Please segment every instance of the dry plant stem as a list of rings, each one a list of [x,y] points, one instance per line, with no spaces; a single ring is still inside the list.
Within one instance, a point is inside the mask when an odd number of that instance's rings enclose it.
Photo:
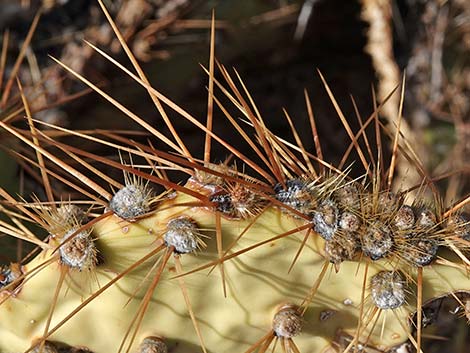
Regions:
[[[109,207],[101,214],[61,234],[52,233],[46,245],[21,228],[1,223],[8,233],[38,243],[42,251],[21,268],[22,274],[0,289],[0,352],[29,352],[49,346],[49,341],[61,342],[74,347],[85,347],[95,353],[134,352],[150,337],[162,338],[171,353],[214,353],[253,352],[318,353],[335,347],[334,337],[348,337],[345,352],[354,352],[366,345],[385,352],[409,340],[419,352],[422,344],[422,305],[435,298],[470,290],[467,262],[468,244],[456,238],[457,229],[446,226],[447,216],[458,211],[466,199],[444,212],[434,200],[436,222],[427,228],[414,220],[411,229],[399,229],[394,222],[406,196],[389,193],[397,178],[395,171],[398,157],[405,156],[421,174],[427,187],[434,189],[416,154],[398,131],[388,131],[381,125],[377,114],[384,101],[364,123],[359,116],[361,131],[354,133],[324,78],[320,76],[351,142],[339,169],[324,160],[307,91],[305,97],[316,155],[306,150],[288,112],[284,113],[295,143],[275,135],[269,130],[247,88],[236,71],[233,77],[223,66],[218,66],[229,89],[214,78],[215,20],[212,24],[206,125],[201,123],[151,86],[101,1],[101,6],[138,74],[133,73],[96,47],[89,45],[125,72],[148,92],[173,136],[167,137],[81,75],[59,62],[67,70],[168,146],[175,155],[112,133],[103,134],[101,138],[86,133],[57,128],[58,132],[102,144],[146,159],[150,173],[59,142],[36,129],[27,101],[23,99],[31,131],[21,131],[0,120],[1,127],[27,145],[35,153],[25,153],[25,160],[33,159],[50,200],[42,206],[55,208],[48,164],[55,164],[54,170],[94,189],[91,199]],[[205,137],[204,157],[200,161],[191,155],[166,115],[162,103],[196,126]],[[154,182],[166,188],[160,196],[142,192],[149,197],[142,212],[129,215],[114,208],[115,197],[133,182],[137,185],[123,199],[131,199],[139,185]],[[212,132],[214,101],[227,119],[263,162],[262,167],[246,157],[234,145]],[[84,230],[93,242],[93,259],[101,258],[88,267],[69,268],[60,257],[64,248],[70,249]],[[125,186],[114,195],[52,153],[57,148],[98,178],[115,186],[122,187],[88,160],[125,172]],[[231,153],[253,168],[259,178],[246,175],[227,163],[220,165],[211,164],[211,140],[219,142]],[[47,222],[0,188],[0,194],[15,211],[11,216],[14,224],[19,211],[47,230]],[[357,151],[366,176],[352,181],[342,166],[352,149]],[[248,123],[241,126],[216,97],[218,88]],[[382,138],[388,136],[393,143],[392,161],[388,172],[383,163]],[[191,177],[184,183],[169,181],[162,167],[183,171]],[[364,130],[372,122],[375,126],[378,151],[372,152]],[[402,274],[407,279],[374,287],[382,274]],[[194,239],[185,239],[177,230],[198,229]],[[423,253],[435,242],[442,247],[439,255]],[[417,311],[417,337],[413,338],[410,318]],[[426,212],[414,203],[410,208],[417,218]],[[401,128],[403,87],[396,129]],[[339,257],[330,266],[332,248]],[[409,288],[413,283],[417,286],[416,297]],[[361,137],[368,149],[363,151]]]
[[[391,0],[362,0],[362,18],[369,23],[367,51],[370,54],[379,79],[379,89],[378,96],[381,101],[402,81],[400,78],[401,74],[395,60],[393,52],[393,33],[391,17],[392,15]],[[401,103],[400,97],[395,95],[389,99],[382,109],[382,113],[389,123],[391,128],[398,134],[399,133],[414,146],[420,146],[416,138],[407,122],[401,119],[400,109]],[[397,162],[397,177],[402,179],[408,183],[400,186],[405,189],[411,186],[419,183],[420,178],[415,169],[406,159],[400,158]],[[396,120],[398,116],[400,127],[397,127]],[[422,151],[418,151],[421,156]]]

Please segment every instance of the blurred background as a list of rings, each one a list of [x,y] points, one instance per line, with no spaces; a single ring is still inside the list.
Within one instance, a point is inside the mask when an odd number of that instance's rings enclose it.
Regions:
[[[350,142],[316,72],[321,70],[351,125],[357,130],[358,124],[351,99],[353,95],[363,121],[374,111],[373,86],[379,103],[400,83],[406,70],[405,136],[413,142],[425,166],[433,173],[443,173],[451,169],[461,169],[468,165],[468,135],[470,76],[470,13],[468,1],[380,0],[252,0],[248,1],[148,0],[104,1],[133,51],[144,66],[152,85],[202,121],[205,117],[207,76],[199,64],[208,66],[210,15],[214,8],[217,21],[216,58],[229,69],[235,67],[245,82],[269,127],[276,133],[285,133],[286,122],[282,110],[284,106],[298,127],[308,122],[303,89],[307,89],[311,98],[326,159],[334,164],[339,160]],[[129,64],[95,0],[20,0],[0,0],[0,31],[8,38],[1,43],[9,48],[4,73],[5,79],[14,68],[15,60],[40,7],[42,14],[18,72],[21,81],[35,98],[33,104],[38,118],[75,129],[102,128],[124,129],[137,127],[126,118],[117,118],[121,114],[95,95],[89,94],[61,106],[61,101],[83,90],[84,86],[73,80],[46,55],[52,55],[105,89],[114,97],[151,123],[161,125],[161,119],[144,90],[85,44],[84,39],[97,45],[125,64]],[[178,131],[185,136],[195,156],[202,148],[202,135],[194,133],[193,125],[178,119]],[[448,203],[469,188],[465,181],[452,177],[444,186]],[[399,95],[397,93],[380,113],[393,131],[392,120],[396,119]],[[224,119],[216,119],[215,131],[224,136],[231,136]],[[307,147],[314,148],[309,129],[298,128]],[[221,160],[227,157],[227,152],[216,145],[214,156]],[[3,98],[3,110],[8,109]]]
[[[413,146],[431,176],[447,175],[439,183],[446,206],[469,194],[470,144],[470,2],[465,0],[212,0],[103,0],[146,73],[153,86],[201,121],[206,118],[208,77],[200,65],[208,66],[211,10],[216,10],[216,57],[231,73],[235,67],[254,99],[268,127],[276,134],[293,141],[282,108],[292,117],[307,150],[314,151],[304,96],[304,88],[310,95],[325,160],[335,165],[340,161],[350,141],[317,73],[322,71],[354,132],[360,128],[351,96],[357,105],[357,110],[364,121],[374,110],[374,95],[379,103],[406,77],[403,134]],[[21,105],[15,77],[20,79],[37,119],[76,130],[96,129],[135,130],[140,128],[98,95],[90,92],[51,60],[48,55],[54,56],[101,87],[117,100],[154,126],[169,134],[146,91],[84,43],[84,39],[96,45],[130,68],[128,60],[95,0],[0,0],[0,118],[24,128],[24,114],[13,114]],[[456,314],[447,315],[456,303],[442,304],[437,323],[429,334],[427,353],[440,352],[468,353],[469,335],[468,325],[457,325]],[[13,192],[30,190],[41,197],[42,187],[11,158],[9,150],[21,147],[7,142],[8,136],[2,136],[3,150],[0,155],[3,170],[0,182]],[[204,135],[191,124],[174,115],[175,126],[194,156],[202,158]],[[381,120],[393,133],[398,113],[399,94],[395,94],[381,111]],[[216,108],[214,131],[229,141],[240,139]],[[420,178],[412,172],[413,166],[404,159],[399,161],[398,176],[407,177],[408,186],[419,184]],[[228,152],[215,142],[212,155],[214,163],[228,158]],[[87,149],[116,160],[116,152],[90,144]],[[241,151],[253,157],[251,149],[240,143]],[[166,146],[155,140],[155,147],[167,150]],[[229,107],[219,90],[218,97]],[[385,139],[384,148],[390,148],[389,140]],[[236,118],[241,115],[230,108]]]

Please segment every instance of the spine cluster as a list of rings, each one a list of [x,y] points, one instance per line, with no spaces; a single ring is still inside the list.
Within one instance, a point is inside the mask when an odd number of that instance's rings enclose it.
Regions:
[[[121,65],[115,64],[147,90],[164,118],[168,106],[205,132],[206,138],[204,162],[191,155],[171,123],[165,121],[176,143],[146,123],[72,69],[66,69],[111,102],[172,149],[170,153],[131,140],[112,132],[103,133],[102,137],[67,131],[72,135],[117,148],[148,164],[141,169],[98,156],[47,137],[38,142],[36,129],[21,131],[0,121],[1,126],[43,156],[37,160],[48,192],[49,202],[26,205],[1,192],[14,212],[7,213],[20,230],[9,225],[2,228],[37,245],[39,250],[21,263],[0,266],[0,352],[44,352],[193,353],[200,350],[205,353],[264,353],[281,348],[284,353],[366,351],[369,347],[382,352],[391,351],[407,340],[420,352],[425,302],[451,294],[460,301],[460,308],[468,315],[470,299],[470,280],[469,275],[470,223],[460,206],[445,212],[437,196],[431,204],[419,196],[410,202],[407,192],[391,192],[391,183],[383,184],[385,174],[373,160],[373,171],[362,161],[368,173],[359,180],[322,160],[321,148],[317,146],[316,156],[306,151],[288,116],[297,145],[274,134],[267,128],[241,79],[236,84],[223,65],[219,69],[230,89],[225,89],[210,70],[209,106],[217,103],[234,128],[251,147],[261,161],[258,165],[210,130],[212,115],[205,126],[150,86],[137,66],[138,77]],[[72,185],[90,197],[87,213],[73,203],[55,202],[47,172]],[[245,163],[250,173],[240,172],[227,164],[210,164],[211,139],[217,140],[234,156]],[[240,112],[254,134],[245,131],[215,97],[214,83]],[[89,159],[124,172],[124,185],[92,166]],[[66,164],[41,145],[46,142],[71,156],[81,167]],[[48,233],[44,239],[36,237],[20,222],[24,219],[38,223]],[[185,173],[190,177],[185,184],[170,179],[167,170]],[[95,182],[80,171],[87,168],[100,181]],[[150,183],[158,184],[166,190],[158,196]],[[112,184],[118,191],[110,193],[101,182]],[[360,155],[359,138],[351,134],[351,138]],[[337,109],[347,131],[351,130],[341,111]],[[121,43],[125,45],[123,37],[109,19]],[[311,114],[312,132],[316,140],[315,122]],[[81,181],[78,186],[66,179],[74,177]],[[211,67],[216,62],[211,53]]]

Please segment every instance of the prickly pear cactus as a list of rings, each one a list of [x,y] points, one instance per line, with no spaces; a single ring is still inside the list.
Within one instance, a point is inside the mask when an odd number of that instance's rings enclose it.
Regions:
[[[0,352],[56,352],[60,351],[186,353],[199,352],[319,352],[390,351],[409,341],[410,349],[421,349],[422,327],[429,322],[423,305],[449,294],[458,299],[463,313],[468,311],[470,284],[467,255],[470,242],[470,226],[461,209],[468,199],[445,208],[427,176],[415,161],[424,181],[416,198],[411,198],[406,191],[392,191],[394,164],[386,168],[373,160],[366,161],[357,136],[349,134],[366,170],[362,178],[353,179],[348,171],[321,160],[321,148],[313,154],[306,151],[294,131],[296,145],[270,132],[245,90],[240,91],[227,70],[219,67],[228,87],[214,80],[212,54],[209,72],[209,121],[214,103],[259,156],[260,164],[252,161],[153,88],[139,69],[139,76],[127,72],[148,91],[165,119],[167,106],[198,126],[206,136],[206,155],[202,161],[191,155],[175,132],[171,141],[77,73],[71,72],[171,147],[173,153],[163,152],[109,132],[99,137],[54,127],[66,133],[116,148],[120,152],[145,160],[151,171],[100,157],[46,136],[30,121],[31,131],[20,131],[1,121],[2,128],[33,149],[40,157],[37,162],[48,195],[53,195],[51,178],[65,180],[76,190],[82,190],[88,207],[80,207],[73,201],[19,202],[2,190],[11,222],[1,223],[5,233],[36,244],[38,249],[21,263],[1,267]],[[215,139],[246,164],[248,172],[241,172],[232,164],[210,163],[210,142]],[[241,127],[214,96],[214,85],[218,86],[250,124]],[[52,150],[66,152],[97,178],[114,186],[113,193],[55,155]],[[96,170],[86,159],[125,171],[124,185]],[[391,137],[396,153],[412,156],[409,146],[396,135]],[[48,237],[42,241],[23,225],[30,221],[47,230]],[[188,174],[184,184],[165,176],[168,167]],[[152,189],[156,183],[166,188],[160,195]],[[365,125],[379,122],[373,116]],[[337,107],[348,132],[349,126]],[[165,120],[170,131],[174,131],[169,120]],[[434,197],[423,196],[434,191]]]

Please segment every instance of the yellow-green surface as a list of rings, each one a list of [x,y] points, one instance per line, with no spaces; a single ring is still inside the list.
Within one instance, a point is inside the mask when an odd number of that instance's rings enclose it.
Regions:
[[[323,240],[314,233],[308,241],[292,271],[287,272],[300,246],[305,230],[263,245],[229,260],[224,263],[227,297],[223,295],[221,271],[217,268],[211,272],[207,269],[185,276],[184,282],[208,352],[227,353],[244,352],[271,329],[271,321],[277,307],[284,303],[302,304],[325,262],[322,254]],[[208,247],[195,254],[187,254],[180,257],[184,273],[217,259],[215,213],[203,207],[175,207],[171,205],[192,201],[190,197],[180,194],[176,198],[162,203],[156,212],[132,225],[112,215],[95,225],[93,233],[104,260],[93,272],[69,272],[61,289],[50,325],[51,329],[99,288],[161,244],[161,238],[168,220],[184,214],[194,219],[208,238],[204,238]],[[163,251],[99,295],[52,335],[49,339],[75,346],[85,346],[96,353],[117,352],[127,330],[156,271],[149,272],[156,260],[163,255]],[[340,330],[355,335],[360,308],[365,262],[343,262],[338,273],[330,266],[305,316],[302,333],[293,339],[302,352],[320,352],[329,346],[336,333]],[[17,295],[6,300],[0,307],[0,352],[21,352],[27,350],[34,340],[42,336],[60,274],[60,264],[56,261],[35,275],[28,278]],[[171,256],[153,296],[131,351],[148,335],[164,336],[173,353],[189,353],[201,351],[196,333],[189,315],[176,274],[175,259]],[[404,342],[407,338],[408,317],[415,309],[415,284],[411,283],[408,304],[392,312],[388,311],[382,313],[369,340],[370,344],[385,348]],[[270,207],[255,222],[230,251],[235,252],[305,224],[286,215],[274,207]],[[424,301],[452,290],[470,290],[470,280],[467,274],[459,269],[434,264],[424,269]],[[223,249],[227,248],[252,221],[233,221],[222,219]],[[365,339],[374,323],[369,314],[372,308],[367,281],[364,305],[364,322],[369,324],[360,336]],[[369,263],[368,277],[393,265],[384,260]],[[48,259],[51,253],[47,252],[39,255],[25,267],[29,270]],[[417,273],[410,271],[415,279]]]

